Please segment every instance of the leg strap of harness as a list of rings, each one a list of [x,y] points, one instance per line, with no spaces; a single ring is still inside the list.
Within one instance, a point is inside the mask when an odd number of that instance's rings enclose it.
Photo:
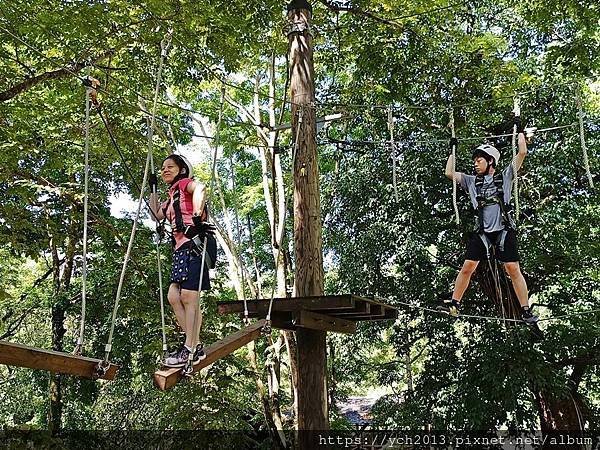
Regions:
[[[492,244],[485,233],[480,233],[479,236],[483,243],[486,250],[487,259],[489,260],[490,258],[490,252]]]
[[[498,244],[498,248],[500,252],[504,252],[505,242],[508,231],[505,229],[503,230],[502,230],[499,236]]]

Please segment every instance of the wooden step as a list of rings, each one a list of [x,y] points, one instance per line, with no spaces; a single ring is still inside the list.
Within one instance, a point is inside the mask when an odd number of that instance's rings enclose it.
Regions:
[[[265,323],[264,318],[253,324],[243,328],[219,341],[216,342],[205,348],[206,358],[200,361],[193,366],[193,374],[212,364],[216,361],[232,353],[239,348],[260,337],[262,329]],[[182,368],[166,368],[154,372],[154,384],[161,390],[166,390],[172,387],[183,377]]]
[[[107,372],[101,376],[97,376],[96,368],[103,360],[75,355],[67,353],[41,349],[20,344],[12,343],[5,341],[0,341],[0,364],[29,368],[37,370],[42,370],[92,379],[98,379],[113,380],[118,369],[117,365],[110,363]]]

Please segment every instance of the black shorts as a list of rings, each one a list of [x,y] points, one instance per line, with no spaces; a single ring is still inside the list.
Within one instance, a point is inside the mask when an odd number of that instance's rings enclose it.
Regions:
[[[517,238],[515,230],[508,230],[505,238],[503,251],[500,251],[499,246],[500,235],[503,231],[499,231],[488,233],[484,233],[492,244],[493,248],[489,249],[491,253],[493,251],[499,261],[504,262],[518,262],[520,259],[517,246]],[[468,260],[479,261],[487,259],[487,250],[480,235],[476,233],[472,233],[469,237],[467,244],[465,259]]]
[[[202,290],[210,290],[209,270],[205,263],[202,273],[200,269],[202,256],[193,251],[193,246],[189,243],[185,243],[173,253],[173,261],[171,273],[170,282],[179,284],[181,289],[197,291],[199,290],[201,274],[202,274]]]

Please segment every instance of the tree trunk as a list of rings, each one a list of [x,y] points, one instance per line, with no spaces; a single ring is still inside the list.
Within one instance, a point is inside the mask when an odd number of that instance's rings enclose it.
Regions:
[[[53,295],[55,300],[52,306],[52,350],[64,352],[64,336],[66,332],[64,325],[66,317],[66,303],[65,296],[70,286],[73,271],[76,246],[79,239],[77,213],[77,208],[74,204],[71,208],[69,221],[64,263],[64,267],[61,275],[61,262],[57,244],[55,238],[50,234],[50,243],[53,263],[54,277],[54,290]],[[62,374],[50,373],[49,388],[49,398],[50,404],[48,414],[48,429],[54,435],[61,430],[63,406],[62,399]]]
[[[316,126],[314,104],[314,68],[310,27],[312,9],[308,1],[292,1],[288,6],[290,62],[290,82],[292,122],[292,131],[295,142],[294,154],[294,225],[295,271],[294,295],[298,297],[322,295],[324,291],[319,176],[316,146]],[[303,430],[329,430],[326,380],[326,333],[307,329],[299,329],[296,333],[298,352],[298,429]],[[300,435],[300,448],[310,448],[312,442]]]
[[[48,413],[48,429],[53,436],[61,430],[63,406],[62,399],[62,375],[51,371],[49,383],[49,395],[50,405]],[[61,304],[54,304],[52,307],[52,350],[57,351],[63,351],[63,338],[66,331],[64,327],[65,311]]]
[[[585,422],[584,413],[585,409],[581,395],[569,393],[565,398],[557,398],[553,396],[548,392],[541,389],[535,389],[535,396],[540,422],[540,427],[543,432],[566,430],[573,431],[581,431]]]

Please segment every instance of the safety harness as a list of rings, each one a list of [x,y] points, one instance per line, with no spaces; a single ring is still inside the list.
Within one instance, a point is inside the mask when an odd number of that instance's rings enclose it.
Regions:
[[[475,227],[474,231],[478,234],[486,249],[488,260],[492,246],[496,244],[500,252],[504,251],[505,240],[509,230],[516,230],[514,221],[512,217],[512,206],[504,201],[503,176],[501,171],[493,174],[493,182],[496,189],[494,194],[487,197],[483,195],[483,187],[485,179],[485,175],[477,175],[475,179],[476,197],[477,204],[475,220]],[[492,242],[488,236],[484,231],[484,207],[496,204],[500,207],[502,218],[502,223],[504,228],[498,236],[496,242]]]
[[[190,245],[192,245],[192,252],[199,256],[203,254],[203,237],[195,225],[185,225],[181,209],[181,189],[179,186],[179,181],[177,181],[178,186],[171,198],[170,196],[162,209],[164,217],[163,224],[167,216],[167,212],[172,200],[173,209],[175,216],[175,226],[172,231],[183,232],[186,237],[190,239]],[[213,235],[208,235],[206,241],[207,245],[207,249],[205,257],[206,264],[209,269],[214,269],[216,265],[217,247],[216,240]],[[201,217],[208,218],[208,209],[206,204]],[[173,235],[171,235],[171,243],[175,248],[175,240]]]

